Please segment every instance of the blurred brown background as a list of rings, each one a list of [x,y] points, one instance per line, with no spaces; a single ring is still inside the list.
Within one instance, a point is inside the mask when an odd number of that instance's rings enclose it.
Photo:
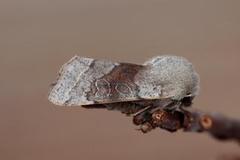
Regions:
[[[131,119],[124,116],[117,112],[111,112],[103,110],[86,110],[79,107],[70,109],[54,106],[47,99],[50,83],[55,80],[57,72],[62,64],[69,60],[72,56],[76,55],[137,63],[141,63],[152,56],[162,54],[172,54],[184,56],[194,63],[196,70],[201,74],[201,94],[195,101],[194,106],[207,111],[217,111],[236,118],[240,118],[239,94],[240,70],[240,0],[201,0],[195,1],[159,0],[59,0],[0,0],[0,69],[1,75],[0,82],[0,159],[7,160],[48,160],[52,159],[63,160],[67,159],[78,160],[108,159],[125,160],[157,160],[161,159],[168,160],[178,159],[187,160],[212,160],[227,154],[239,154],[239,145],[232,142],[219,142],[204,134],[196,134],[179,132],[172,134],[159,129],[145,135],[133,130],[137,128],[131,123]]]

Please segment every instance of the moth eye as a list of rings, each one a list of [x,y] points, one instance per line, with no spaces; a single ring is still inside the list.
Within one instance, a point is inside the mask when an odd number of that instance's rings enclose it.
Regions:
[[[115,88],[117,92],[119,92],[121,94],[129,94],[131,91],[131,89],[127,84],[123,83],[117,83]]]
[[[191,106],[192,105],[192,101],[194,97],[185,97],[182,99],[182,103],[184,104],[184,106],[188,107],[186,106]]]

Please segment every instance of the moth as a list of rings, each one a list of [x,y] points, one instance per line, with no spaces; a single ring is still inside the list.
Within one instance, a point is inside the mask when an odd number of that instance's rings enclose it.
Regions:
[[[199,89],[199,77],[191,63],[186,58],[175,56],[165,55],[163,56],[156,56],[143,63],[142,65],[129,63],[120,63],[107,60],[97,60],[90,58],[75,56],[69,61],[63,65],[59,72],[59,75],[50,92],[48,98],[53,104],[63,106],[82,106],[85,108],[105,108],[109,110],[117,110],[127,115],[133,116],[134,123],[141,126],[143,132],[143,128],[147,128],[145,124],[151,121],[151,117],[156,111],[160,109],[168,111],[180,110],[191,105],[194,98],[198,93]]]

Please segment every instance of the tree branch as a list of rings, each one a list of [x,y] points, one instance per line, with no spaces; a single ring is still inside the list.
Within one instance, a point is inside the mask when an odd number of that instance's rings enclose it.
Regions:
[[[240,144],[240,120],[232,119],[216,113],[206,113],[198,111],[178,111],[170,112],[162,110],[158,110],[152,114],[152,116],[150,120],[142,125],[141,128],[142,132],[146,133],[147,132],[155,128],[159,127],[168,131],[173,132],[178,131],[176,130],[182,129],[186,132],[206,132],[213,136],[215,138],[219,140],[234,140],[239,142]]]

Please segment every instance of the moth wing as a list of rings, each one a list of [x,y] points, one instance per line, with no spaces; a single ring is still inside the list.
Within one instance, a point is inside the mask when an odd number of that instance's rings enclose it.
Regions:
[[[95,60],[90,58],[86,58],[75,56],[61,68],[57,81],[50,92],[49,96],[49,100],[53,103],[59,105],[71,106],[74,105],[80,105],[101,104],[117,102],[128,101],[136,101],[142,99],[138,95],[138,86],[134,83],[134,78],[137,73],[144,68],[143,66],[134,64],[122,63],[117,63],[109,61],[103,60]]]
[[[196,96],[199,90],[199,77],[194,68],[192,64],[186,59],[182,57],[173,56],[169,56],[160,56],[154,57],[144,63],[144,69],[135,76],[135,82],[139,87],[139,96],[143,98],[147,98],[149,97],[153,99],[170,98],[177,100],[181,100],[182,98],[190,96],[192,97]]]

